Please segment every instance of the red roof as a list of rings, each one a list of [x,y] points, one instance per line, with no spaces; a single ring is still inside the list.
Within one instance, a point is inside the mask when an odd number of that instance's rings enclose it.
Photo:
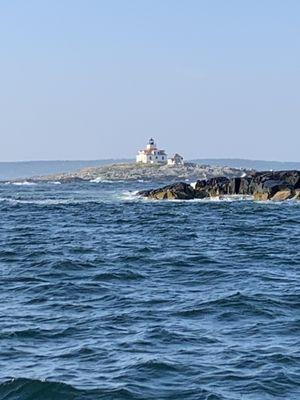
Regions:
[[[157,150],[156,148],[154,149],[147,149],[141,150],[139,151],[145,153],[143,154],[153,155],[154,153],[154,151],[156,151],[158,155],[166,155],[165,151],[163,150]]]

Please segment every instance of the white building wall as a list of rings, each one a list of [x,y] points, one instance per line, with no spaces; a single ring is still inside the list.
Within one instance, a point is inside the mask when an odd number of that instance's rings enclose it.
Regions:
[[[147,154],[143,152],[139,152],[139,153],[136,157],[136,162],[147,163],[153,164],[158,163],[167,163],[167,155],[165,154],[159,154],[159,152],[157,151],[152,151],[152,153],[151,154]]]
[[[136,157],[136,162],[139,163],[147,163],[147,155],[142,153],[143,152],[139,152],[139,153]]]

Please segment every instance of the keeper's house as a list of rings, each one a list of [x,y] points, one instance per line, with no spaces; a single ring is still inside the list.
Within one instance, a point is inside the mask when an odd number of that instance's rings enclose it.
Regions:
[[[177,153],[173,156],[173,157],[168,159],[167,163],[169,164],[167,165],[184,165],[184,160],[182,156]]]

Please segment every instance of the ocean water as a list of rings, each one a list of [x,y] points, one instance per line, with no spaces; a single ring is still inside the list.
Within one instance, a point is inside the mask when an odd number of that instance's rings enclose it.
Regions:
[[[300,249],[300,204],[292,202],[278,203],[256,203],[249,201],[149,201],[135,198],[135,191],[149,187],[150,183],[100,182],[101,183],[20,185],[0,184],[0,265],[1,271],[0,306],[0,400],[158,399],[219,400],[300,399],[300,289],[299,285]]]

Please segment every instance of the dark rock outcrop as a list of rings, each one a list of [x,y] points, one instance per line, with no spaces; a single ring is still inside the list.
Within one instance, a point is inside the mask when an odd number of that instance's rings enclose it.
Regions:
[[[166,199],[189,200],[195,198],[195,192],[192,186],[184,182],[180,182],[157,189],[152,190],[148,190],[139,192],[139,195],[145,197],[159,200]]]
[[[253,196],[254,200],[266,200],[281,201],[294,198],[299,200],[300,196],[300,171],[268,171],[266,172],[252,172],[243,177],[230,178],[224,177],[217,177],[205,180],[198,180],[194,187],[186,183],[178,183],[157,189],[140,192],[139,195],[154,199],[182,199],[186,200],[235,195],[246,195]]]
[[[286,198],[284,199],[292,198],[294,194],[295,196],[294,186],[289,183],[288,182],[283,180],[278,180],[270,179],[264,181],[257,185],[257,187],[254,193],[253,193],[255,201],[256,200],[266,200],[273,199],[273,198],[276,194],[280,192],[284,192],[286,194]]]
[[[229,178],[223,177],[215,177],[217,178],[213,178],[206,180],[198,180],[195,186],[195,197],[197,198],[214,197],[222,195],[227,195],[231,191],[230,187],[231,185],[231,181]]]

